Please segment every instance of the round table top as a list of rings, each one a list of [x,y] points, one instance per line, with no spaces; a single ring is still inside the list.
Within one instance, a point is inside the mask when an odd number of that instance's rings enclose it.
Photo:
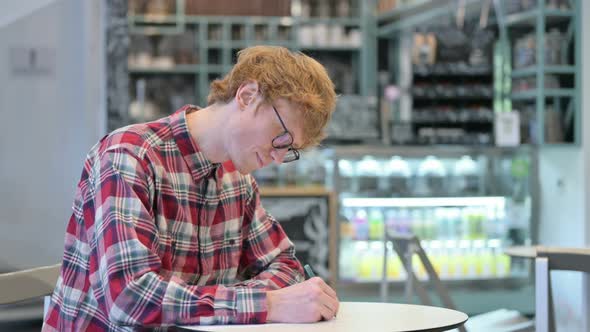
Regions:
[[[504,254],[515,257],[528,258],[535,258],[537,255],[537,246],[512,246],[514,247],[509,247],[504,250]]]
[[[195,326],[190,328],[202,331],[228,331],[233,330],[246,331],[261,331],[265,332],[278,331],[282,332],[301,331],[324,332],[356,332],[360,331],[383,332],[406,331],[443,331],[459,327],[469,319],[467,315],[459,311],[430,306],[388,303],[342,302],[337,317],[333,320],[307,324],[285,324],[279,323],[256,325],[208,326]]]
[[[566,247],[548,246],[537,245],[533,246],[515,246],[504,249],[504,253],[510,256],[516,257],[527,258],[535,258],[540,255],[564,254],[569,255],[583,255],[587,256],[590,255],[590,248],[584,247],[579,248],[571,247]]]

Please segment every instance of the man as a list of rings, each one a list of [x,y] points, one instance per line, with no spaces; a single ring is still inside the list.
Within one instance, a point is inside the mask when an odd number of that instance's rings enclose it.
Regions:
[[[313,59],[280,47],[257,46],[241,51],[236,65],[225,77],[212,83],[207,107],[202,109],[187,105],[172,115],[150,123],[133,125],[114,131],[92,148],[86,160],[66,233],[62,269],[43,326],[43,331],[128,330],[138,326],[163,326],[189,324],[231,324],[277,322],[311,322],[330,319],[337,313],[339,303],[336,293],[318,277],[304,281],[301,265],[294,256],[294,248],[280,226],[261,206],[257,184],[249,173],[273,162],[280,163],[298,160],[299,150],[318,144],[335,105],[334,86],[323,67]]]

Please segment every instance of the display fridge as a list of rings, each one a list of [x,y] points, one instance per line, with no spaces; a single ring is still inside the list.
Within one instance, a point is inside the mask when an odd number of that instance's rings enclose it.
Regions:
[[[531,295],[531,268],[526,260],[513,259],[504,253],[505,248],[518,245],[529,245],[535,241],[536,199],[536,157],[531,148],[459,147],[380,147],[352,146],[332,148],[327,173],[333,179],[328,183],[338,195],[338,287],[345,293],[355,294],[352,298],[367,299],[378,290],[380,282],[385,279],[402,289],[406,280],[406,270],[391,241],[384,241],[385,233],[416,236],[437,274],[452,296],[457,295],[458,308],[471,307],[473,313],[491,310],[500,305],[491,297],[486,301],[486,294],[499,293]],[[428,277],[421,260],[414,254],[410,264],[417,278],[426,281]],[[523,312],[533,311],[524,300],[521,306],[512,307]],[[405,301],[394,294],[390,301]]]

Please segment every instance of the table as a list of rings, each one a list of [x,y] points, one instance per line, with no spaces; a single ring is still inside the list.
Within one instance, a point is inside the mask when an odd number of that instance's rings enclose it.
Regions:
[[[555,318],[551,289],[550,271],[555,270],[576,271],[590,274],[590,248],[576,248],[539,246],[529,246],[509,247],[504,250],[505,254],[515,257],[526,258],[535,260],[535,330],[539,332],[556,331]]]
[[[407,331],[445,331],[462,326],[469,317],[464,313],[454,310],[430,306],[388,303],[341,302],[337,318],[332,320],[305,324],[287,324],[279,323],[251,325],[199,326],[182,326],[186,328],[199,331],[231,331],[236,330],[246,332],[252,331],[273,332],[309,331],[314,332],[357,332],[361,331],[382,332]]]
[[[514,247],[509,247],[505,249],[504,248],[504,253],[507,255],[514,257],[525,258],[536,258],[537,254],[537,246],[512,246]]]

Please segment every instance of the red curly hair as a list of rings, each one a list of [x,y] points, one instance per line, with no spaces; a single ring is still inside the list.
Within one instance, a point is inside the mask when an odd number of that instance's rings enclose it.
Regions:
[[[229,103],[235,96],[238,88],[244,83],[252,80],[257,82],[265,102],[271,103],[277,99],[284,98],[301,111],[305,140],[302,148],[318,145],[325,136],[324,130],[335,108],[336,96],[333,83],[329,77],[326,70],[319,62],[300,52],[292,52],[286,48],[275,46],[254,46],[239,51],[237,62],[230,72],[221,79],[211,82],[208,104],[223,103]]]

